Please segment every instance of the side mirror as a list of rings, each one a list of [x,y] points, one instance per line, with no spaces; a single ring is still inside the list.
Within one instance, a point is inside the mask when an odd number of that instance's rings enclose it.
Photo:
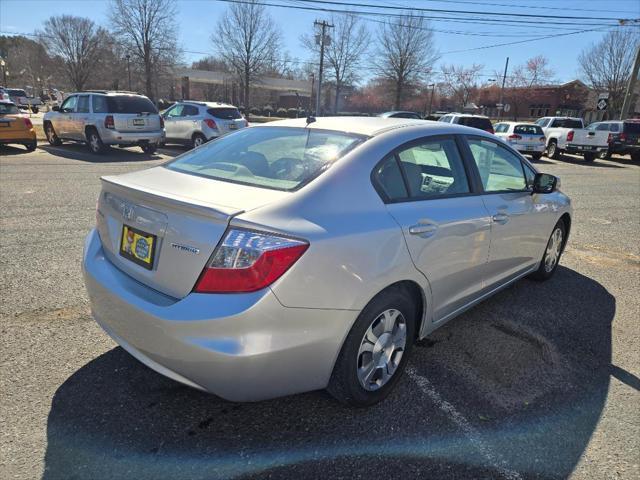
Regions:
[[[558,177],[549,174],[541,173],[536,173],[533,184],[533,193],[547,194],[553,192],[557,189],[559,181]]]
[[[52,110],[58,112],[60,111],[60,107],[58,105],[54,105],[52,108]]]

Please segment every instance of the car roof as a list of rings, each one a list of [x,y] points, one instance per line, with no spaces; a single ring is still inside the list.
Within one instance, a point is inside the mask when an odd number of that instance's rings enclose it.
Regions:
[[[144,97],[146,96],[137,92],[127,91],[118,91],[96,90],[87,90],[85,91],[79,91],[71,93],[70,95],[94,94],[113,96],[114,95],[126,95],[133,96]]]
[[[507,121],[500,121],[496,123],[496,125],[499,124],[518,125],[537,126],[539,126],[535,123],[531,122],[525,122]]]
[[[399,110],[401,111],[392,111],[384,112],[378,115],[380,117],[385,117],[397,114],[403,114],[407,113],[415,115],[417,115],[417,113],[412,111],[405,111]]]
[[[314,121],[307,124],[307,119],[303,118],[282,120],[255,125],[250,128],[262,128],[271,126],[286,127],[305,127],[310,129],[338,131],[372,137],[392,130],[417,126],[426,128],[434,133],[450,133],[453,129],[461,133],[471,133],[477,135],[478,130],[470,127],[445,123],[436,121],[400,118],[376,117],[344,117],[316,117]]]
[[[180,101],[177,101],[176,104],[192,104],[201,106],[205,106],[209,108],[238,108],[233,105],[219,102],[212,102],[192,100],[184,100]]]

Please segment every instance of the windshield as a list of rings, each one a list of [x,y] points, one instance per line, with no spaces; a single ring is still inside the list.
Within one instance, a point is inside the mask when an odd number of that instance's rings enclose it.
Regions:
[[[0,103],[0,115],[11,114],[17,114],[20,112],[19,111],[18,107],[13,104],[7,103]]]
[[[186,153],[167,165],[169,169],[215,179],[280,190],[294,190],[311,181],[357,145],[364,141],[365,137],[347,134],[341,132],[285,127],[257,127],[244,129],[233,134],[225,136],[202,147]]]
[[[484,130],[492,128],[492,124],[488,118],[476,117],[461,117],[459,123],[463,125],[480,129]]]
[[[8,89],[7,91],[10,96],[27,97],[27,95],[25,91],[24,90],[14,89]]]
[[[580,120],[572,119],[556,119],[553,123],[552,128],[564,128],[579,129],[583,128],[583,124]]]
[[[626,133],[640,134],[640,122],[625,122],[623,126],[623,131]]]
[[[113,96],[107,96],[108,113],[121,113],[125,114],[142,113],[158,113],[157,109],[151,101],[147,98],[142,96],[128,95],[117,95]]]
[[[538,135],[543,136],[544,134],[540,126],[534,125],[517,125],[514,129],[514,134],[529,135]]]

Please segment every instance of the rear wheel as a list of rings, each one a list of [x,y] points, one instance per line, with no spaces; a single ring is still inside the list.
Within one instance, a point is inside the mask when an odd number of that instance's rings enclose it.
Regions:
[[[58,146],[62,144],[62,142],[57,135],[52,124],[48,122],[45,125],[45,132],[48,142],[53,146]]]
[[[147,145],[142,145],[141,147],[144,153],[149,154],[154,154],[157,150],[158,147],[157,144],[145,144]]]
[[[195,133],[192,138],[192,148],[196,148],[202,145],[207,141],[205,136],[204,135],[199,133]]]
[[[637,152],[631,152],[631,158],[632,160],[637,162],[640,161],[640,152],[635,151]]]
[[[560,156],[560,151],[558,148],[556,140],[551,140],[548,145],[547,148],[548,157],[554,159],[558,159]]]
[[[607,149],[607,150],[599,152],[598,154],[598,158],[603,159],[610,159],[612,155],[612,153],[610,149]]]
[[[378,294],[361,312],[344,342],[336,363],[327,389],[331,395],[341,402],[355,406],[368,406],[380,402],[389,394],[401,376],[412,348],[416,323],[416,305],[410,294],[402,287],[393,287]]]
[[[591,152],[585,152],[583,155],[584,160],[587,162],[593,162],[595,158],[595,153]]]
[[[34,142],[24,144],[25,147],[28,152],[31,152],[35,150],[37,146],[37,142],[34,141]]]
[[[95,129],[91,129],[86,133],[87,143],[90,151],[94,154],[102,154],[105,149],[104,145],[98,133]]]
[[[531,278],[541,281],[547,280],[553,276],[558,266],[563,249],[566,237],[566,227],[563,220],[559,220],[555,226],[549,239],[538,270],[531,275]]]

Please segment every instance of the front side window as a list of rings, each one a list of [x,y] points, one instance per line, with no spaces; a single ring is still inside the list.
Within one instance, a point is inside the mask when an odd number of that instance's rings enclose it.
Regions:
[[[71,96],[65,100],[61,107],[61,111],[67,113],[75,111],[75,109],[77,101],[77,96]]]
[[[444,139],[426,139],[418,144],[402,150],[397,154],[401,167],[404,172],[410,197],[415,199],[426,198],[443,195],[470,193],[469,185],[461,158],[454,140],[450,138]]]
[[[610,124],[606,123],[605,123],[598,125],[595,130],[598,131],[609,131],[610,127]]]
[[[366,137],[334,131],[287,127],[258,127],[240,130],[236,133],[225,136],[198,149],[187,152],[174,161],[165,166],[169,169],[214,179],[280,190],[294,190],[309,182],[324,172],[335,162],[366,139]]]
[[[521,191],[526,189],[526,183],[520,158],[505,148],[492,141],[476,138],[469,138],[468,143],[479,172],[485,192]]]
[[[182,112],[182,116],[196,116],[199,114],[199,110],[196,106],[190,105],[184,105],[183,108]]]

